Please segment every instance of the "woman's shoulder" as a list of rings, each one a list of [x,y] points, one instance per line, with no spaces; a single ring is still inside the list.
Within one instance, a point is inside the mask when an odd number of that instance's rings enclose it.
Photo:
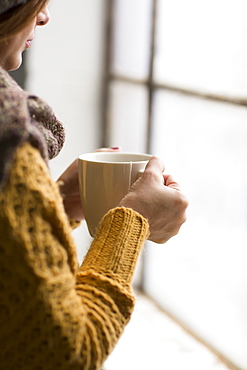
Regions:
[[[0,192],[0,214],[1,212],[1,205],[9,210],[11,207],[15,210],[16,203],[21,204],[22,212],[24,212],[28,204],[32,204],[37,213],[39,209],[42,214],[49,213],[51,208],[56,209],[55,213],[58,214],[63,215],[63,222],[68,223],[67,217],[65,214],[63,206],[63,202],[58,184],[52,179],[49,168],[41,155],[39,150],[33,146],[30,142],[26,141],[17,148],[9,172],[8,178]],[[2,209],[2,213],[4,214],[4,209]]]
[[[49,168],[41,155],[39,150],[35,147],[28,141],[26,141],[16,149],[14,158],[10,172],[9,181],[10,184],[19,183],[27,184],[26,186],[37,188],[47,187],[47,182],[49,185],[53,184],[50,174]]]
[[[27,140],[17,148],[14,155],[13,161],[11,162],[11,166],[8,172],[8,178],[3,187],[2,188],[2,192],[7,192],[11,189],[13,189],[21,186],[27,188],[38,189],[47,188],[48,183],[51,185],[53,182],[50,175],[49,169],[46,163],[42,157],[38,149],[33,146]]]

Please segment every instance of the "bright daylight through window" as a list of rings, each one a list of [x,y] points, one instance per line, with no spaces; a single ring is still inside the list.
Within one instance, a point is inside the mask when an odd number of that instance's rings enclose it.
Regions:
[[[144,277],[143,286],[146,293],[238,368],[247,370],[247,267],[247,93],[247,3],[243,0],[205,0],[201,1],[193,0],[118,0],[109,2],[110,25],[108,58],[110,62],[107,76],[108,90],[105,126],[107,134],[106,145],[121,145],[125,151],[147,151],[162,157],[168,169],[181,184],[190,201],[187,223],[183,226],[179,235],[172,239],[164,246],[147,247],[144,263]]]

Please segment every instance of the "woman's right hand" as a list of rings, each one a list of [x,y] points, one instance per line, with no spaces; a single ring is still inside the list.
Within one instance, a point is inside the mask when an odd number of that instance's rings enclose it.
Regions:
[[[121,201],[119,205],[124,207],[131,208],[139,213],[148,220],[149,224],[150,232],[149,240],[159,243],[164,243],[179,232],[181,226],[186,220],[186,210],[188,205],[188,201],[184,194],[181,192],[180,187],[174,180],[171,175],[164,175],[164,164],[160,158],[153,156],[148,163],[144,172],[140,178],[134,183],[129,192]]]

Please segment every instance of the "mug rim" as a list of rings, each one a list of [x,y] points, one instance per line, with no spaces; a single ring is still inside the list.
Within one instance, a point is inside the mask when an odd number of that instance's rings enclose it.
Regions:
[[[150,154],[143,153],[125,152],[90,152],[92,153],[87,153],[81,154],[78,158],[79,160],[87,162],[96,163],[100,163],[119,164],[125,164],[132,162],[137,163],[141,163],[146,162],[153,156]],[[125,157],[130,156],[137,157],[137,159],[129,160],[120,160],[116,161],[112,160],[106,160],[108,159],[106,158],[112,156],[116,157],[127,156]],[[105,157],[105,159],[100,160],[96,157]]]

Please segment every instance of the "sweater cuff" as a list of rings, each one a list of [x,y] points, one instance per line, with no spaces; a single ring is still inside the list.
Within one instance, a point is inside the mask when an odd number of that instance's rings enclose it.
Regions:
[[[95,237],[81,267],[81,271],[88,268],[95,269],[109,276],[113,275],[121,280],[125,280],[126,283],[130,283],[133,277],[134,272],[139,254],[143,245],[149,234],[149,228],[148,221],[138,213],[128,208],[120,207],[109,211],[102,220],[99,226]]]

